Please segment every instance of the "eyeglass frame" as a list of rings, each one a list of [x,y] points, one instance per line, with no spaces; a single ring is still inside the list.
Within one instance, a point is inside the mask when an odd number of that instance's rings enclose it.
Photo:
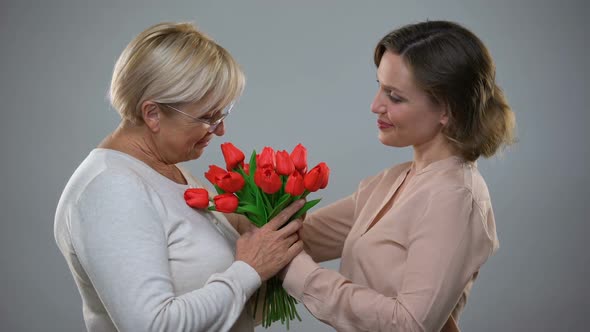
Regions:
[[[196,117],[195,117],[168,104],[161,103],[157,103],[160,105],[165,106],[190,118],[195,121],[209,125],[208,132],[212,134],[225,119],[230,114],[232,110],[235,105],[235,101],[232,101],[229,105],[224,108],[227,109],[226,113],[219,119],[214,122],[212,122]]]

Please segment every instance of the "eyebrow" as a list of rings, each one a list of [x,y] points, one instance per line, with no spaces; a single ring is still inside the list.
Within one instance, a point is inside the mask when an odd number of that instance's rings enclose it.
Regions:
[[[208,111],[199,115],[197,118],[202,119],[202,118],[211,117],[215,116],[216,114],[221,112],[223,110],[221,109],[212,109]]]
[[[387,85],[380,81],[378,76],[377,75],[376,79],[379,84],[384,88],[389,89],[387,90],[392,90],[401,93],[403,93],[403,91],[393,86]]]
[[[393,86],[388,85],[384,84],[377,78],[377,82],[384,88],[388,90],[390,90],[395,91],[399,93],[403,94],[405,93],[401,90]]]

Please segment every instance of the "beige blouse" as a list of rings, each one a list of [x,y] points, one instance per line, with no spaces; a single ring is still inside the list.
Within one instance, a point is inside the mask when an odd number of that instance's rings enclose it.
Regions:
[[[308,254],[302,253],[293,260],[286,270],[284,286],[290,294],[303,303],[315,317],[341,331],[458,331],[458,317],[480,268],[498,247],[494,218],[487,186],[475,164],[462,162],[460,158],[452,157],[432,163],[412,177],[389,211],[369,229],[370,224],[403,182],[411,167],[411,163],[400,164],[362,181],[354,194],[313,213],[306,218],[301,234]],[[340,272],[322,268],[316,262],[341,258]]]

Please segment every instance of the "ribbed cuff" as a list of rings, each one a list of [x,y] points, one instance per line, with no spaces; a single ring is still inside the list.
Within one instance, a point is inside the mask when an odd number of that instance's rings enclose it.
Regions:
[[[321,268],[307,253],[302,252],[294,258],[286,268],[286,274],[283,282],[283,286],[288,293],[296,299],[301,302],[307,278],[314,271]]]
[[[238,277],[235,279],[241,284],[244,290],[247,299],[248,298],[253,295],[256,290],[261,286],[261,279],[259,275],[253,267],[246,263],[242,261],[235,261],[226,271]]]

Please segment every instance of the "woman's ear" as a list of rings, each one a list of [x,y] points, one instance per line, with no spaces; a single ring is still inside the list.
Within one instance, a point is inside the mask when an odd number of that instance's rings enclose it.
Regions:
[[[152,101],[146,101],[141,104],[141,110],[140,108],[142,118],[147,127],[154,133],[159,132],[160,128],[160,106]]]
[[[450,111],[447,103],[441,105],[441,110],[440,117],[439,121],[442,126],[443,127],[444,127],[448,124],[450,116]]]

